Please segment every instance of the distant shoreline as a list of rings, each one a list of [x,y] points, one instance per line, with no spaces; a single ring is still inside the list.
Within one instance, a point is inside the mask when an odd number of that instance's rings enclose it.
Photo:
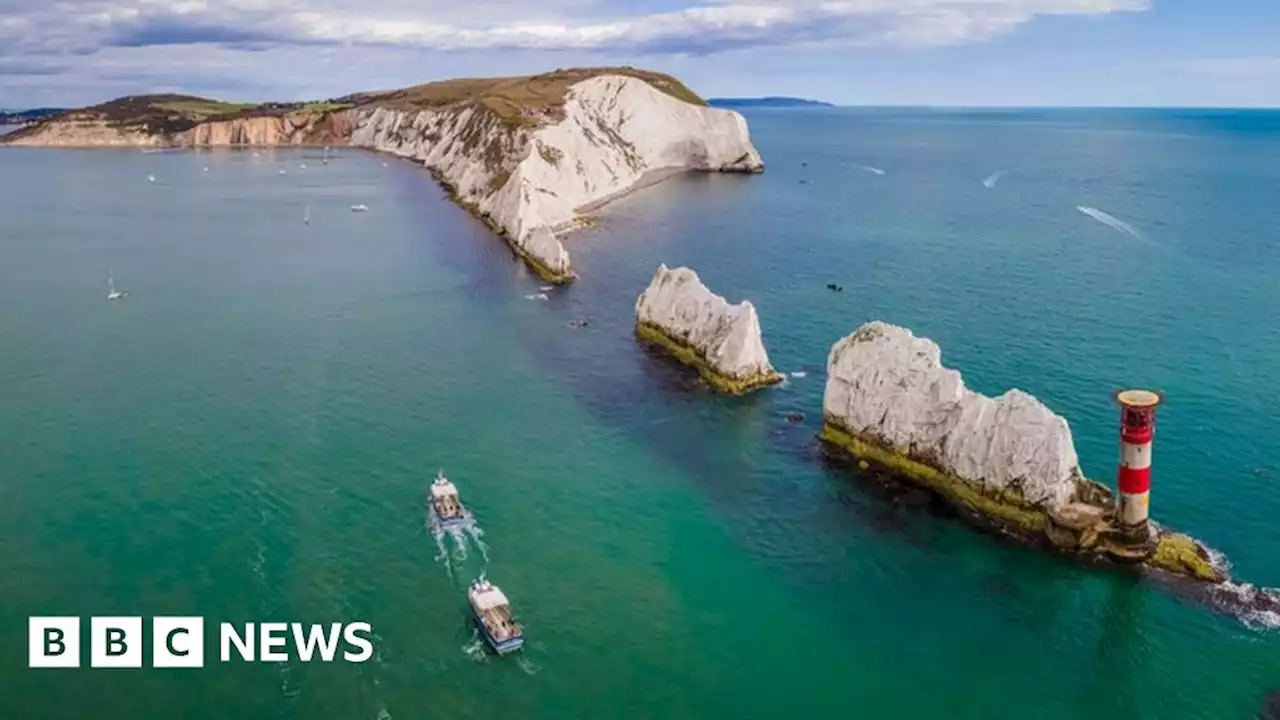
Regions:
[[[830,103],[802,98],[769,96],[754,98],[711,98],[707,101],[710,106],[729,109],[748,108],[800,108],[823,107],[836,107]]]

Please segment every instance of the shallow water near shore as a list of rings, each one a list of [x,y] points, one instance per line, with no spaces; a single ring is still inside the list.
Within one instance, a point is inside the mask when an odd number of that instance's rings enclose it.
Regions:
[[[1121,573],[1090,570],[1000,542],[891,496],[844,464],[826,462],[816,443],[828,347],[869,318],[899,323],[936,340],[973,388],[994,394],[1016,385],[1069,418],[1086,474],[1112,483],[1117,439],[1111,389],[1144,384],[1165,390],[1154,455],[1153,516],[1227,553],[1241,580],[1280,586],[1280,465],[1276,461],[1280,249],[1274,244],[1280,113],[753,111],[748,120],[768,168],[762,176],[680,176],[626,197],[566,241],[580,279],[537,300],[542,283],[413,164],[345,150],[323,167],[319,151],[184,153],[0,150],[0,504],[0,678],[7,680],[6,717],[363,718],[488,717],[784,717],[802,710],[871,717],[1076,718],[1253,718],[1280,681],[1280,637]],[[25,669],[27,615],[202,615],[213,621],[371,622],[378,656],[364,664],[211,664],[201,671],[33,671]],[[633,338],[633,303],[659,263],[692,265],[714,291],[756,303],[773,361],[787,384],[735,399],[716,396]],[[512,599],[529,636],[521,661],[478,653],[465,611],[464,584],[483,569]],[[437,467],[451,475],[483,530],[484,551],[446,565],[422,504]],[[130,297],[114,305],[105,300],[107,268]],[[1125,233],[1076,209],[1094,208],[1138,231]]]

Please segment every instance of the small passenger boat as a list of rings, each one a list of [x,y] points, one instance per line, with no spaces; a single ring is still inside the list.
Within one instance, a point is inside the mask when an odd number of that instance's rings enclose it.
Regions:
[[[473,582],[468,591],[468,598],[476,625],[490,646],[501,656],[519,650],[523,644],[523,627],[513,619],[508,599],[497,586],[492,584],[482,576]]]
[[[439,471],[431,486],[429,501],[442,529],[449,529],[470,523],[472,518],[469,512],[461,505],[456,486]]]

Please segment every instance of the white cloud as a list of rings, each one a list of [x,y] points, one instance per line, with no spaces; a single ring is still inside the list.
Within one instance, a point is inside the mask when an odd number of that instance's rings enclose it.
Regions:
[[[7,0],[0,22],[0,54],[86,52],[100,47],[208,43],[242,43],[387,45],[449,51],[497,48],[600,50],[665,53],[704,53],[741,47],[826,41],[911,46],[945,45],[985,40],[1044,15],[1087,15],[1148,9],[1150,0],[713,0],[674,11],[640,14],[627,11],[623,0],[543,0],[537,3],[494,0],[467,2],[388,0],[77,0],[53,5],[44,0]]]

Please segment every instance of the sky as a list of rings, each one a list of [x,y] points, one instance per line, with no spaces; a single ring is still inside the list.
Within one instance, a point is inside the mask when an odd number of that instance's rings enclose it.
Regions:
[[[706,97],[792,95],[851,105],[1010,106],[1280,106],[1280,0],[0,0],[0,108],[86,105],[133,93],[180,92],[236,101],[324,99],[362,90],[395,88],[448,77],[524,74],[573,66],[628,65],[673,73]]]

